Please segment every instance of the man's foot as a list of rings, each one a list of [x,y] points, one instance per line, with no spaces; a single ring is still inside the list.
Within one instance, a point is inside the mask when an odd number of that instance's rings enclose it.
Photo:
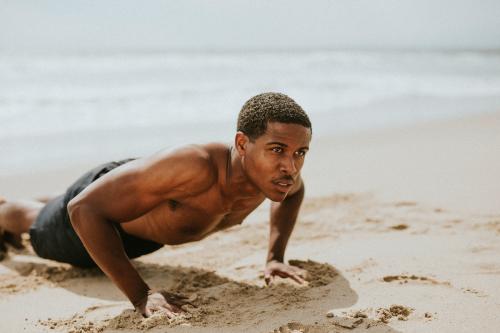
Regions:
[[[22,242],[22,238],[21,235],[16,235],[12,233],[5,231],[4,231],[3,235],[3,239],[6,244],[9,244],[15,248],[19,250],[24,249],[25,247]]]
[[[22,243],[22,239],[21,235],[17,235],[10,232],[3,230],[0,226],[0,261],[4,259],[7,255],[8,251],[7,244],[9,244],[15,248],[18,249],[24,249],[24,245]],[[0,210],[2,209],[2,205],[7,202],[5,198],[0,196]]]
[[[0,227],[0,261],[1,261],[6,257],[7,253],[7,248],[4,241],[4,232]],[[0,205],[1,205],[7,201],[2,197],[0,195]]]
[[[3,239],[3,233],[0,229],[0,261],[2,261],[7,255],[7,248]]]

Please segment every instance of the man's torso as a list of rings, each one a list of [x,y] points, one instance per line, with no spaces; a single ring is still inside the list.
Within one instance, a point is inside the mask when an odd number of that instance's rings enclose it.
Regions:
[[[211,187],[200,193],[192,195],[188,195],[178,198],[169,198],[139,218],[121,224],[122,228],[128,233],[138,237],[169,245],[179,244],[199,240],[214,232],[239,224],[264,201],[265,197],[261,196],[250,198],[240,198],[236,195],[228,195],[225,190],[227,186],[226,181],[228,169],[229,147],[222,144],[213,144],[205,146],[212,157],[217,175],[217,179]]]

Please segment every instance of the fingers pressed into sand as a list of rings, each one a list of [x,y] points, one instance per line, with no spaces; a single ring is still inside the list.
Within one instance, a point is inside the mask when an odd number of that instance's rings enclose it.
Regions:
[[[302,279],[303,282],[305,282],[308,276],[308,272],[307,271],[303,269],[298,268],[294,270],[295,274]]]
[[[189,299],[187,296],[178,294],[170,293],[163,290],[159,292],[162,295],[175,312],[181,312],[183,311],[182,306],[188,304],[194,306],[188,299]]]
[[[305,284],[306,282],[302,277],[297,274],[290,274],[292,275],[288,276],[296,282],[300,284]]]
[[[148,309],[146,308],[142,314],[143,317],[146,318],[150,317],[152,314],[152,312]]]
[[[167,318],[172,319],[176,317],[177,315],[169,308],[167,307],[174,307],[168,304],[166,305],[154,305],[149,307],[145,309],[145,314],[144,312],[143,317],[147,318],[150,317],[155,314],[165,315]]]
[[[301,281],[299,282],[298,280],[297,282],[301,283],[305,283],[308,276],[308,271],[298,267],[294,266],[290,266],[295,277],[300,279]]]
[[[299,284],[305,284],[306,282],[302,276],[301,278],[300,272],[292,268],[289,268],[289,269],[282,271],[281,271],[274,273],[282,278],[291,278],[291,279]]]
[[[169,319],[173,319],[177,317],[178,315],[178,314],[164,307],[160,309],[154,312],[156,312],[166,316]]]
[[[264,277],[266,285],[268,286],[272,285],[272,284],[274,281],[274,277],[270,272],[266,272]]]

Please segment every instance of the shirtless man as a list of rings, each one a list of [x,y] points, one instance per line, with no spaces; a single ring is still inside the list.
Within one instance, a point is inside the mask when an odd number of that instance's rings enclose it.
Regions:
[[[62,195],[46,203],[23,201],[7,201],[0,204],[0,225],[7,239],[14,240],[23,232],[29,232],[34,251],[42,257],[85,267],[97,265],[122,291],[141,314],[146,317],[157,311],[163,311],[169,317],[174,317],[186,301],[183,297],[163,291],[152,292],[131,263],[130,259],[156,250],[165,244],[170,245],[198,241],[215,232],[239,224],[267,198],[271,200],[270,232],[269,247],[265,270],[265,279],[268,284],[274,276],[288,277],[302,284],[305,271],[284,263],[285,249],[296,220],[304,194],[304,186],[300,173],[312,134],[310,120],[300,106],[288,96],[277,93],[266,93],[255,96],[246,102],[240,112],[233,146],[219,143],[187,146],[173,151],[162,151],[150,157],[109,163],[95,168],[80,178]]]

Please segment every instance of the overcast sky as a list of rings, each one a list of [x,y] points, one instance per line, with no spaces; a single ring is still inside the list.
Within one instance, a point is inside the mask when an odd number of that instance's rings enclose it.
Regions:
[[[309,1],[287,0],[116,0],[0,0],[0,49],[7,50],[31,49],[35,50],[184,49],[302,49],[320,48],[408,49],[500,49],[500,0],[313,0]]]

